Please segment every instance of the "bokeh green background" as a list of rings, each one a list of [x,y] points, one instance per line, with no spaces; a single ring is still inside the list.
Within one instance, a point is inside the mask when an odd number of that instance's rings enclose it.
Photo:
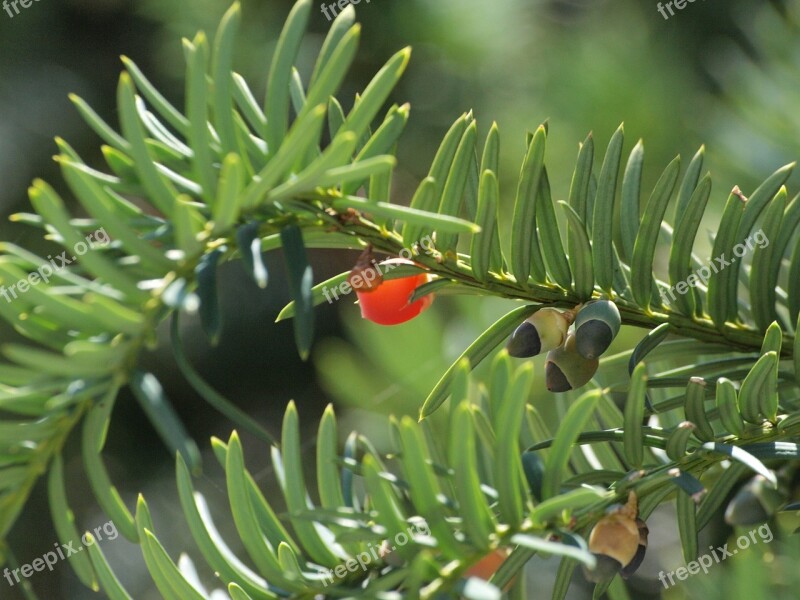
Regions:
[[[364,26],[360,55],[340,97],[347,105],[391,53],[408,44],[415,48],[411,64],[392,100],[412,103],[411,120],[399,147],[400,168],[395,183],[395,201],[405,203],[427,168],[442,135],[460,113],[473,108],[483,135],[495,119],[501,130],[502,219],[507,220],[527,131],[549,119],[547,161],[556,199],[565,198],[578,143],[592,130],[599,155],[616,127],[624,120],[628,152],[639,138],[646,140],[645,187],[652,187],[662,168],[679,152],[687,161],[702,143],[707,144],[707,165],[714,177],[713,208],[702,230],[714,230],[717,212],[734,183],[748,194],[769,172],[798,157],[800,56],[796,5],[755,0],[699,0],[665,21],[650,0],[362,0],[356,11]],[[301,363],[294,350],[290,323],[272,323],[288,296],[279,254],[268,256],[272,282],[266,291],[257,290],[237,264],[227,265],[222,273],[225,328],[220,346],[211,348],[191,320],[184,335],[193,361],[213,385],[277,435],[283,410],[290,398],[298,402],[309,441],[325,404],[334,402],[346,425],[385,438],[384,414],[412,414],[443,370],[483,328],[509,306],[503,301],[439,299],[418,321],[387,330],[361,321],[350,299],[317,309],[317,343],[310,363]],[[32,177],[42,177],[59,187],[52,137],[62,135],[87,159],[99,162],[99,142],[69,103],[67,93],[82,95],[108,122],[115,122],[115,88],[122,54],[132,57],[169,98],[180,105],[183,99],[181,37],[214,30],[228,0],[40,0],[13,18],[0,11],[0,211],[4,216],[27,208],[26,189]],[[172,460],[130,395],[119,401],[105,456],[113,477],[129,505],[142,490],[151,505],[160,534],[173,556],[184,549],[197,556],[177,507]],[[271,53],[291,0],[243,0],[244,25],[238,48],[237,68],[261,94]],[[165,348],[144,357],[145,366],[157,375],[204,451],[211,435],[227,438],[233,425],[210,410],[184,383]],[[49,550],[56,541],[41,484],[8,539],[19,562],[29,562]],[[136,548],[119,538],[102,546],[136,600],[158,598],[147,582]],[[676,535],[667,518],[651,543],[653,559],[635,583],[635,597],[658,597],[652,565],[675,566]],[[90,498],[74,443],[67,449],[70,496],[80,525],[94,527],[106,521]],[[62,562],[53,573],[36,573],[31,581],[39,596],[51,600],[92,598]],[[277,494],[267,449],[244,433],[249,466],[273,497]],[[222,524],[227,516],[221,472],[209,453],[201,484]],[[298,68],[307,76],[329,23],[321,11],[314,11]],[[350,267],[355,257],[347,252],[312,252],[317,282]],[[44,249],[41,233],[0,220],[0,239]],[[529,572],[545,589],[552,576],[552,563]],[[628,330],[616,343],[615,350],[623,350],[642,333]],[[547,409],[548,397],[539,381],[532,400]],[[0,579],[0,599],[23,597]],[[572,592],[577,599],[587,590],[576,583]],[[0,342],[13,337],[8,329],[0,330]]]

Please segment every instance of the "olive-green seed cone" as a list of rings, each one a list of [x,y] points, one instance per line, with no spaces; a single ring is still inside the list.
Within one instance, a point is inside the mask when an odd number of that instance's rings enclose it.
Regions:
[[[565,392],[571,390],[572,386],[564,373],[556,363],[549,361],[546,364],[546,385],[548,390],[552,392]]]
[[[510,356],[518,358],[524,358],[536,356],[541,350],[541,340],[538,332],[536,328],[532,323],[525,321],[513,332],[506,348]]]
[[[786,497],[782,492],[771,487],[763,476],[757,475],[741,488],[727,506],[725,514],[725,520],[729,525],[742,526],[758,524],[765,522],[786,503]]]
[[[599,364],[598,359],[586,359],[577,352],[575,346],[575,335],[569,335],[564,346],[548,352],[545,369],[546,386],[550,392],[563,392],[579,388],[588,383],[597,371]]]
[[[599,320],[591,320],[582,324],[576,331],[576,349],[584,358],[591,359],[597,358],[607,350],[614,338],[614,334],[608,324]]]
[[[510,356],[518,358],[526,358],[535,356],[542,352],[546,352],[559,347],[564,343],[571,320],[562,312],[548,307],[540,309],[519,326],[512,334],[506,347]]]
[[[770,516],[762,505],[760,501],[754,493],[746,489],[741,489],[727,506],[725,513],[725,522],[730,525],[739,526],[753,525],[767,521]]]
[[[590,359],[597,358],[606,351],[617,334],[621,325],[621,317],[615,304],[608,300],[596,300],[586,304],[579,310],[575,320],[575,332],[578,352],[584,357]]]

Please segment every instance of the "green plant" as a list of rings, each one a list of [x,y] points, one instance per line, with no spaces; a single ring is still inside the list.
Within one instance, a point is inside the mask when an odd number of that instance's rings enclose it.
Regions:
[[[229,9],[212,43],[202,33],[184,44],[187,66],[185,111],[172,106],[129,60],[118,87],[119,134],[78,97],[74,103],[102,140],[108,172],[87,165],[64,140],[58,140],[63,178],[89,217],[73,219],[54,188],[37,179],[29,191],[36,214],[16,215],[70,251],[90,232],[102,228],[113,240],[0,306],[0,314],[34,345],[7,345],[0,371],[0,406],[7,415],[0,425],[0,528],[4,539],[38,478],[47,472],[53,520],[63,540],[80,537],[65,497],[61,452],[68,435],[80,425],[85,469],[97,501],[126,538],[139,543],[153,582],[167,600],[208,597],[160,545],[144,497],[131,513],[106,473],[101,456],[117,392],[129,384],[177,458],[177,480],[184,517],[201,554],[234,599],[324,595],[382,597],[397,589],[411,597],[453,596],[492,598],[513,581],[510,595],[525,597],[524,578],[515,576],[535,553],[562,555],[554,597],[563,597],[576,563],[596,564],[584,540],[607,507],[637,494],[641,519],[675,493],[686,561],[697,555],[697,534],[722,507],[729,491],[752,470],[777,489],[776,467],[800,456],[793,440],[800,429],[795,335],[800,304],[798,239],[800,199],[787,200],[785,184],[793,165],[777,170],[746,199],[736,187],[728,198],[708,262],[692,252],[712,188],[699,150],[680,179],[680,159],[668,164],[641,212],[643,145],[634,146],[620,183],[623,127],[613,135],[597,175],[591,135],[580,147],[567,202],[553,202],[545,161],[546,125],[530,133],[517,187],[510,233],[497,225],[499,129],[493,125],[480,152],[473,114],[456,119],[409,207],[390,202],[395,144],[407,121],[409,106],[391,106],[374,132],[372,125],[409,61],[408,49],[390,58],[347,113],[335,96],[355,54],[360,31],[350,7],[335,20],[307,85],[293,66],[312,3],[301,0],[293,8],[273,56],[264,106],[258,104],[242,78],[232,73],[232,48],[240,20],[238,4]],[[262,253],[283,247],[294,301],[279,316],[293,319],[298,350],[306,358],[313,340],[313,308],[348,272],[315,286],[306,248],[366,248],[394,256],[431,236],[435,248],[384,274],[386,280],[419,275],[432,277],[411,296],[470,294],[523,302],[485,330],[440,379],[421,406],[420,419],[390,419],[391,456],[382,455],[364,435],[350,434],[341,453],[334,410],[325,411],[317,439],[317,505],[311,505],[303,475],[297,410],[288,406],[279,443],[205,383],[182,354],[177,315],[196,309],[212,342],[221,328],[216,276],[218,264],[239,258],[262,288],[268,284]],[[541,307],[566,309],[599,297],[614,300],[623,323],[648,330],[635,349],[601,360],[595,384],[583,393],[557,396],[564,416],[555,430],[527,400],[534,369],[529,361],[515,369],[506,351],[498,352],[484,381],[470,373]],[[285,520],[267,503],[246,468],[239,436],[211,444],[225,472],[233,522],[254,567],[246,566],[227,549],[191,479],[200,470],[199,455],[152,375],[136,368],[140,350],[154,343],[155,326],[170,317],[175,357],[189,380],[218,409],[269,444],[288,512]],[[755,248],[750,263],[733,262],[666,306],[665,292],[714,259],[731,253],[758,225],[770,244]],[[431,529],[363,570],[326,582],[327,571],[400,533],[421,516]],[[115,599],[128,597],[97,546],[69,562],[83,582]],[[48,261],[10,243],[2,244],[0,279],[7,287],[39,271]],[[497,548],[513,549],[490,583],[461,576]],[[429,419],[449,398],[444,437],[432,435]],[[667,283],[656,276],[658,249],[669,254]],[[597,592],[621,593],[618,579],[599,584]],[[581,450],[589,444],[603,469],[595,469]],[[676,195],[673,226],[663,218]],[[613,399],[625,395],[622,410]]]

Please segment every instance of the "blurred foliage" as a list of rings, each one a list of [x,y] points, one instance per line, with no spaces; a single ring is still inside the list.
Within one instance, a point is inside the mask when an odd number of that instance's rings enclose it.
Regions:
[[[414,60],[395,94],[397,101],[412,100],[412,119],[398,151],[401,166],[395,181],[400,197],[409,198],[454,114],[472,106],[486,129],[489,117],[496,118],[505,132],[521,131],[549,118],[553,134],[548,155],[554,189],[567,190],[577,141],[593,126],[598,147],[603,147],[619,122],[625,121],[629,139],[649,139],[644,185],[651,189],[659,172],[677,150],[687,157],[703,142],[708,143],[708,162],[718,182],[736,183],[749,190],[772,169],[795,158],[799,125],[795,112],[798,71],[797,2],[699,1],[668,21],[663,21],[651,2],[534,1],[374,0],[357,8],[365,29],[362,48],[346,87],[353,95],[391,52],[408,43],[414,46]],[[66,0],[62,2],[43,0],[13,19],[0,12],[0,201],[5,214],[19,209],[32,176],[55,180],[53,135],[66,137],[86,159],[98,158],[96,141],[67,100],[67,92],[77,92],[111,122],[115,117],[113,90],[120,67],[118,54],[132,56],[171,100],[181,103],[183,61],[176,37],[214,29],[229,2],[214,0]],[[392,331],[355,325],[355,310],[346,307],[342,332],[335,321],[336,309],[328,307],[319,321],[330,336],[314,355],[321,386],[329,397],[359,409],[353,417],[360,425],[370,412],[414,414],[420,400],[455,356],[499,314],[496,305],[469,299],[440,301],[419,320]],[[325,401],[311,370],[294,359],[289,325],[270,325],[286,297],[258,293],[233,264],[225,273],[226,328],[220,348],[209,352],[196,330],[187,333],[196,364],[221,391],[238,399],[267,426],[277,431],[276,417],[289,397],[300,397],[319,414]],[[138,410],[121,402],[121,418],[112,425],[111,459],[122,487],[132,493],[170,462]],[[262,94],[269,58],[290,1],[264,3],[244,0],[246,19],[237,49],[236,66]],[[197,438],[229,431],[230,423],[217,420],[209,432],[209,413],[198,409],[198,398],[178,381],[168,382],[173,369],[164,353],[150,357]],[[12,535],[21,557],[39,556],[56,534],[42,531],[42,489]],[[80,589],[66,568],[52,578],[42,573],[35,582],[47,599],[93,597]],[[306,74],[329,23],[316,13],[297,66]],[[313,252],[320,279],[349,267],[355,254]],[[525,147],[519,138],[501,156],[501,177],[514,178]],[[0,236],[30,248],[45,247],[28,230],[2,223]],[[81,481],[71,486],[79,512],[90,511],[90,499]],[[715,189],[711,205],[719,210],[728,189]],[[506,194],[500,219],[510,220],[512,197]],[[153,479],[147,498],[157,498],[164,485]],[[333,375],[340,369],[349,373],[346,387]],[[617,342],[626,347],[636,334],[630,332]],[[171,498],[165,494],[162,508],[169,509]],[[155,597],[142,590],[135,598]],[[714,230],[714,215],[705,223]],[[134,565],[129,580],[138,579]]]

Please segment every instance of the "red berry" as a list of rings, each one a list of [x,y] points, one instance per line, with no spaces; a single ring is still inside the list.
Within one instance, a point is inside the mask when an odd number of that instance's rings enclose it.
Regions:
[[[506,549],[499,548],[485,556],[479,561],[471,566],[464,574],[464,578],[475,577],[489,581],[508,557],[509,553]],[[516,581],[516,576],[505,586],[504,591],[508,591]]]
[[[355,290],[359,300],[362,317],[381,325],[394,325],[406,322],[418,315],[432,303],[433,296],[429,295],[409,304],[410,298],[414,290],[428,281],[426,274],[421,274],[413,276],[382,281],[379,285],[370,291]],[[403,264],[413,264],[412,262],[401,259],[395,259],[391,262],[399,262]]]
[[[509,553],[502,549],[497,549],[485,556],[479,561],[471,566],[464,574],[465,577],[476,577],[488,581],[496,572],[507,558]]]

